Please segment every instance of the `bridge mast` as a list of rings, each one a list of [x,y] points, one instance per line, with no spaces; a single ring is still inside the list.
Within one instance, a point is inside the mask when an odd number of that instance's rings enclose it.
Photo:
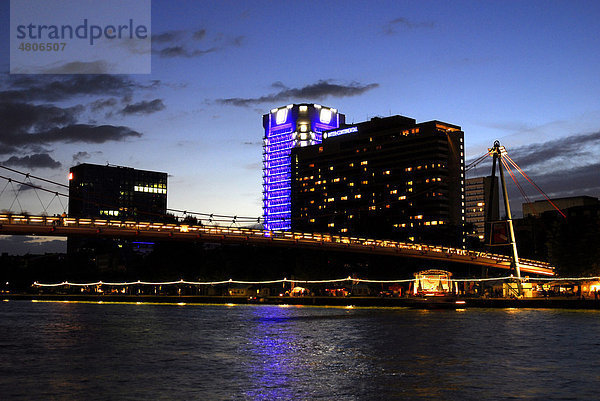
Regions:
[[[511,268],[515,270],[517,275],[519,290],[520,294],[521,282],[521,278],[520,267],[514,231],[507,190],[504,175],[502,159],[502,153],[506,152],[505,148],[500,145],[499,141],[495,141],[493,147],[489,151],[493,157],[492,178],[492,183],[494,182],[496,166],[498,164],[503,195],[507,224],[507,230],[509,237],[509,243],[512,248],[512,255]],[[494,196],[495,186],[493,185],[489,195],[490,199],[488,204],[491,205]],[[491,206],[488,210],[487,220],[491,221]],[[488,235],[493,235],[490,231]]]

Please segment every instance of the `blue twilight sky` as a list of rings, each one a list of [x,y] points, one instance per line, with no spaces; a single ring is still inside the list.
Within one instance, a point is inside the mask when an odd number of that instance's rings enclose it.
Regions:
[[[0,58],[0,164],[64,182],[70,166],[83,162],[122,165],[170,173],[168,207],[197,211],[254,216],[261,215],[262,115],[272,108],[292,103],[312,102],[334,107],[346,115],[347,122],[360,122],[377,115],[402,114],[423,121],[437,119],[463,127],[468,159],[478,156],[498,138],[517,162],[522,165],[551,196],[600,195],[598,174],[600,138],[600,1],[247,1],[152,1],[152,73],[148,75],[9,75],[9,1],[0,3],[0,40],[5,46]],[[32,212],[40,212],[39,202],[24,207]],[[8,207],[6,199],[0,198],[0,209]],[[488,174],[487,168],[480,168],[475,173]]]

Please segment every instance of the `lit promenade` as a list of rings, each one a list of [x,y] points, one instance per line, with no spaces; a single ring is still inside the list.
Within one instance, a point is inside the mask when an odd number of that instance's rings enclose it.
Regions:
[[[393,241],[331,235],[327,234],[269,231],[232,227],[159,223],[47,216],[0,214],[0,235],[79,236],[117,238],[134,238],[142,240],[172,240],[196,242],[212,242],[307,248],[381,255],[390,255],[484,266],[510,270],[511,258],[503,255],[432,245],[406,243]],[[520,259],[520,272],[549,276],[554,276],[554,267],[544,262]]]

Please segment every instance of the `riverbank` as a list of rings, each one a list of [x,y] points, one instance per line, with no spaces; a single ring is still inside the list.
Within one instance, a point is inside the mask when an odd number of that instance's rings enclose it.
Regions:
[[[104,303],[147,303],[170,304],[257,304],[280,305],[338,306],[373,307],[404,307],[428,309],[496,308],[542,308],[565,309],[600,309],[600,300],[590,299],[579,299],[571,297],[533,298],[516,299],[510,298],[452,298],[436,297],[424,298],[402,297],[329,297],[312,296],[294,297],[255,297],[231,296],[175,296],[96,294],[8,294],[1,294],[0,298],[5,301],[18,300],[46,302],[81,302]]]

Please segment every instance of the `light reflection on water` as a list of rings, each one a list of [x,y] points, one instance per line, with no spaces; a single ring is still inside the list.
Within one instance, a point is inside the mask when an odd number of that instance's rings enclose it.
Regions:
[[[2,399],[119,400],[161,399],[210,400],[257,400],[328,399],[355,400],[404,399],[414,400],[595,399],[600,378],[600,311],[466,309],[459,311],[432,311],[376,308],[362,309],[263,306],[169,305],[136,305],[11,302],[0,303],[0,394]]]

